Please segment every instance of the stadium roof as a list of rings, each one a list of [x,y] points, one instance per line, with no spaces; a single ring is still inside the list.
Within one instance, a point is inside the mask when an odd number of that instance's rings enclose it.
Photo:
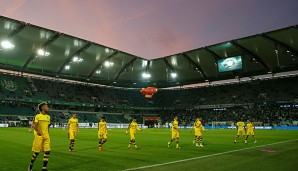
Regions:
[[[12,19],[0,16],[0,68],[19,72],[23,72],[68,79],[119,87],[144,87],[148,86],[163,87],[169,87],[222,80],[226,79],[246,77],[270,73],[274,73],[297,70],[298,68],[298,27],[297,25],[269,32],[238,39],[228,41],[168,56],[150,60],[92,42],[69,35]],[[217,60],[236,56],[241,56],[242,60],[242,69],[224,72],[218,72]]]

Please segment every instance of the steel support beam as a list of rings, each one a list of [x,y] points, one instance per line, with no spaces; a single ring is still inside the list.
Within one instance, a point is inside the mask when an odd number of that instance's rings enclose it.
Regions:
[[[295,49],[284,43],[280,41],[265,34],[261,34],[261,38],[262,37],[270,41],[284,49],[289,51],[294,55],[298,57],[298,53]]]
[[[247,54],[253,58],[258,62],[265,68],[268,70],[270,70],[270,68],[267,64],[267,63],[262,60],[261,57],[260,57],[251,51],[246,48],[235,41],[231,41],[230,43],[236,47],[241,51],[242,51],[242,52]]]
[[[57,31],[54,35],[43,44],[42,44],[40,48],[45,49],[47,47],[60,37],[62,34],[58,32]],[[36,52],[32,53],[23,66],[23,69],[26,69],[30,63],[36,56]]]
[[[170,68],[171,71],[175,71],[174,70],[173,66],[169,64],[168,60],[165,58],[163,58],[163,60],[167,67]]]
[[[15,28],[12,32],[7,35],[7,39],[11,39],[20,32],[28,25],[30,25],[24,22],[20,22],[19,24],[21,24],[19,26]]]
[[[58,74],[60,74],[65,66],[66,65],[71,61],[73,57],[78,56],[92,45],[92,44],[93,43],[88,41],[84,46],[75,52],[67,58],[64,62],[62,66],[61,65],[58,71]]]
[[[129,61],[129,62],[124,65],[115,77],[114,80],[118,80],[118,78],[122,75],[120,74],[124,74],[123,73],[127,68],[127,67],[133,63],[137,58],[138,57],[134,57],[134,58]]]
[[[207,75],[206,74],[200,66],[201,65],[199,65],[190,58],[187,54],[183,53],[182,52],[182,56],[189,62],[193,65],[199,70],[197,71],[200,71],[204,78],[205,79],[207,79]]]

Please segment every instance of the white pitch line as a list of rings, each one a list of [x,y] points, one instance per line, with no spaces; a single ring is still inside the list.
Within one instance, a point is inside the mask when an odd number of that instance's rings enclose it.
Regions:
[[[297,141],[298,139],[295,139],[291,140],[284,141],[268,144],[257,146],[246,148],[236,150],[228,151],[220,153],[219,153],[203,156],[191,158],[180,160],[169,162],[157,164],[145,166],[133,168],[122,170],[123,171],[137,170],[149,168],[160,166],[171,164],[183,162],[188,161],[204,158],[220,155],[225,154],[241,151],[250,149],[262,147],[267,146],[278,144],[294,141]]]

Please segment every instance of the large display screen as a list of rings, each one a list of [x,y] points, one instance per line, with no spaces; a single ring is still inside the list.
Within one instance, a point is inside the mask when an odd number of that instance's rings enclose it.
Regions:
[[[242,60],[241,56],[234,56],[236,57],[231,57],[223,59],[221,59],[217,61],[218,67],[218,72],[224,72],[238,70],[242,69]]]

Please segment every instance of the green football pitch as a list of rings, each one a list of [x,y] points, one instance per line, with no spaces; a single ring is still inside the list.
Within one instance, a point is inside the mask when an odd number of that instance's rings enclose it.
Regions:
[[[67,130],[55,128],[50,130],[51,142],[51,153],[48,166],[48,170],[57,171],[67,171],[128,170],[202,170],[255,170],[297,170],[298,146],[298,131],[256,130],[257,143],[253,143],[252,137],[249,138],[248,144],[244,144],[244,139],[240,137],[237,144],[233,143],[236,132],[235,130],[208,130],[204,132],[204,148],[195,147],[193,143],[193,135],[189,129],[180,129],[180,149],[175,148],[174,141],[169,149],[167,143],[172,133],[167,129],[147,129],[137,132],[136,139],[137,145],[141,148],[138,150],[127,148],[130,137],[125,134],[125,129],[112,129],[108,131],[108,141],[103,147],[103,151],[98,151],[97,129],[81,129],[76,141],[75,146],[76,152],[69,152],[68,147],[69,141],[67,137]],[[33,134],[26,128],[0,128],[0,171],[19,171],[27,169],[31,156],[31,147],[33,138]],[[33,170],[42,170],[42,158],[43,154],[41,153],[35,162]],[[276,150],[276,152],[262,152],[261,148],[266,148]]]

